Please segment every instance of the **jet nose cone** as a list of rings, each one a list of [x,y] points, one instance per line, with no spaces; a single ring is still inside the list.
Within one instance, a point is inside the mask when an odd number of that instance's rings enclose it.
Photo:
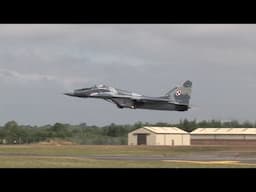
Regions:
[[[72,93],[64,93],[64,95],[70,96],[74,96],[74,94]]]

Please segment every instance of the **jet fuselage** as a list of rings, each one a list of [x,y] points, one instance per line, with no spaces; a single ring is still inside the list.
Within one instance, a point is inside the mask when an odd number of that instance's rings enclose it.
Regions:
[[[182,111],[187,111],[189,108],[188,101],[191,95],[187,94],[182,95],[182,91],[186,94],[186,89],[177,87],[174,91],[174,96],[167,95],[160,97],[150,97],[124,90],[118,89],[104,85],[97,85],[89,88],[77,89],[70,93],[65,93],[65,95],[76,97],[89,98],[94,98],[103,99],[107,101],[111,102],[115,104],[120,108],[143,109],[159,110]],[[168,94],[173,93],[172,89]],[[188,84],[191,88],[192,83]]]

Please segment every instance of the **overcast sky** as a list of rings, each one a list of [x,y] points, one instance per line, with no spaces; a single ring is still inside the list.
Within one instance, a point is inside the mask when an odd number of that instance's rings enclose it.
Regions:
[[[43,125],[58,122],[76,124],[84,122],[90,125],[105,125],[110,123],[129,124],[139,121],[152,123],[159,122],[173,123],[185,118],[189,119],[206,120],[216,119],[223,120],[256,121],[256,25],[236,24],[146,24],[69,24],[65,25],[59,24],[40,25],[30,24],[0,24],[0,31],[0,124],[2,125],[10,120],[15,120],[20,124]],[[86,87],[101,83],[149,96],[162,96],[172,88],[188,79],[193,82],[191,104],[194,108],[186,112],[121,109],[112,104],[102,100],[74,98],[63,95],[63,93],[74,89]]]

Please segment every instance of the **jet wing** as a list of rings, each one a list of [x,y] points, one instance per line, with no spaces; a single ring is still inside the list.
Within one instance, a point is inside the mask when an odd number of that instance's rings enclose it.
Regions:
[[[176,104],[176,103],[166,98],[158,97],[153,97],[139,96],[135,96],[119,95],[115,95],[117,96],[113,96],[110,98],[105,98],[105,100],[110,101],[113,103],[114,103],[120,108],[128,107],[129,108],[133,108],[138,104],[143,104],[147,103],[150,104],[158,104],[162,103],[163,104],[171,103]]]
[[[113,98],[114,101],[120,102],[117,100],[121,100],[124,101],[129,102],[131,101],[141,103],[139,102],[148,103],[170,103],[178,105],[181,105],[173,100],[168,99],[170,98],[159,97],[155,97],[141,96],[133,96],[121,95],[117,95],[115,96],[110,97]]]
[[[120,99],[124,99],[140,102],[173,102],[169,100],[170,99],[159,97],[154,97],[138,96],[129,96],[123,95],[125,96],[119,95],[117,96],[112,96],[112,98]]]

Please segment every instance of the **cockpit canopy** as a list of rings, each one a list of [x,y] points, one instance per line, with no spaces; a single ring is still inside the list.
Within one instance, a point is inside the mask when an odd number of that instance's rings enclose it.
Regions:
[[[76,89],[75,92],[78,92],[90,90],[92,88],[84,88],[80,89]]]
[[[103,84],[97,84],[99,85],[94,85],[94,86],[87,88],[77,89],[74,91],[78,92],[87,91],[95,89],[109,89],[110,87]]]
[[[100,85],[95,85],[95,88],[107,88],[109,87],[103,84],[98,84]]]

